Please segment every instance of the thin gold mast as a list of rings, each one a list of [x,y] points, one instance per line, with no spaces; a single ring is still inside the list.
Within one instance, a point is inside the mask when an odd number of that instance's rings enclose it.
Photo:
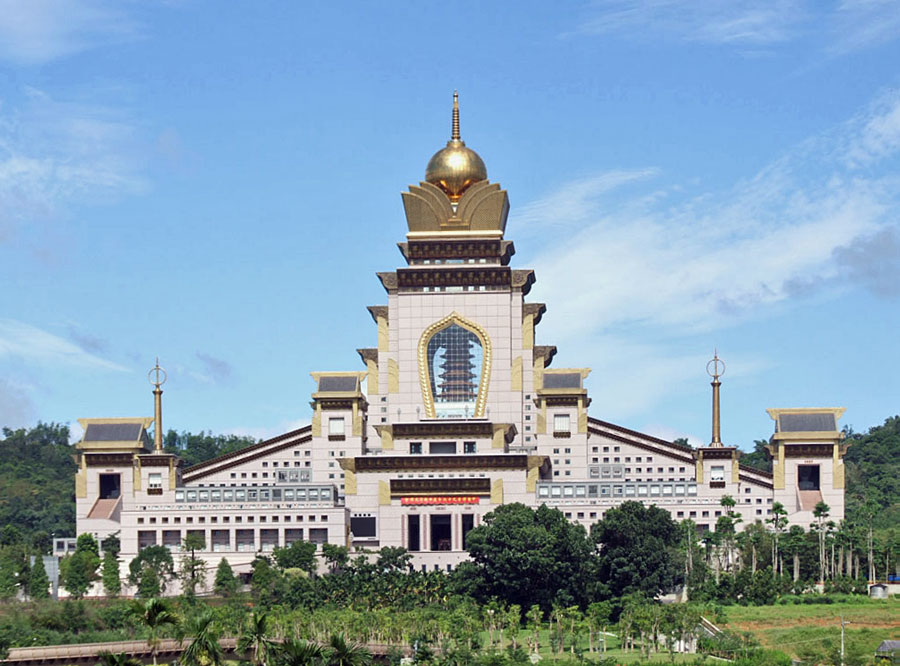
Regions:
[[[717,355],[717,350],[715,350],[713,359],[708,362],[707,367],[707,372],[713,379],[711,385],[713,389],[712,400],[712,436],[711,447],[722,447],[720,421],[720,389],[721,383],[718,379],[724,375],[725,365]]]
[[[454,90],[453,98],[452,121],[451,141],[459,141],[460,139],[459,105],[458,100],[458,92]]]
[[[161,400],[162,392],[161,385],[165,383],[167,379],[167,373],[159,364],[157,356],[155,367],[149,371],[148,378],[151,384],[155,387],[153,391],[155,404],[154,448],[155,453],[161,453],[163,448],[162,423],[162,405]]]

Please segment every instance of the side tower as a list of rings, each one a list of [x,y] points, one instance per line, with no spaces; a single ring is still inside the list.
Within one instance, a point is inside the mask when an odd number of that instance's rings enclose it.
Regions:
[[[137,529],[136,515],[147,505],[173,501],[180,479],[182,460],[162,450],[162,385],[165,381],[165,373],[158,363],[148,374],[154,388],[155,416],[131,418],[92,418],[78,419],[85,432],[76,447],[79,470],[76,475],[76,521],[78,534],[91,533],[99,542],[113,534],[120,534],[122,553],[136,553],[141,547],[157,544],[156,533],[142,532]],[[147,430],[154,423],[154,438],[152,443]],[[176,548],[181,544],[179,540],[169,544]]]
[[[845,477],[843,458],[849,445],[843,442],[843,434],[838,428],[837,422],[846,408],[773,408],[766,410],[777,425],[767,448],[773,459],[773,499],[785,506],[791,523],[807,527],[816,521],[812,512],[819,501],[829,506],[829,518],[836,521],[844,518],[844,499]]]
[[[740,452],[735,446],[724,446],[721,437],[720,378],[724,375],[725,365],[715,351],[714,357],[707,365],[707,372],[712,378],[712,435],[710,444],[706,447],[701,447],[696,450],[696,480],[701,489],[699,496],[719,499],[726,495],[735,498],[739,496],[741,479],[739,462]]]

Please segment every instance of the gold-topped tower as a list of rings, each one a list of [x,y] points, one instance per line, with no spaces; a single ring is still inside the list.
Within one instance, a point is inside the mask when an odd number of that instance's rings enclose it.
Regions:
[[[713,359],[708,362],[707,367],[707,372],[713,379],[711,385],[713,389],[712,404],[712,440],[710,444],[711,447],[722,447],[720,424],[720,389],[721,383],[718,379],[724,375],[725,365],[717,355],[717,350],[715,350]],[[709,370],[712,365],[712,371]]]
[[[434,154],[428,163],[426,170],[425,181],[442,189],[454,204],[458,202],[463,194],[471,185],[487,179],[486,166],[478,154],[466,146],[460,137],[458,93],[454,90],[453,101],[451,138],[445,147]]]
[[[155,367],[149,371],[148,376],[149,381],[154,387],[153,391],[155,404],[154,449],[154,453],[161,453],[163,448],[162,427],[162,413],[161,400],[162,392],[161,385],[165,383],[167,379],[167,372],[159,365],[157,356]]]

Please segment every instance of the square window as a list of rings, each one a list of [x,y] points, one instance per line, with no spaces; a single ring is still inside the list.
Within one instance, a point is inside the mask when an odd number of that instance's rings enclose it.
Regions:
[[[422,454],[422,442],[410,442],[409,447],[410,454]]]
[[[345,435],[344,417],[333,417],[329,419],[329,426],[328,435]]]
[[[554,414],[554,432],[565,433],[570,431],[570,418],[568,414]]]

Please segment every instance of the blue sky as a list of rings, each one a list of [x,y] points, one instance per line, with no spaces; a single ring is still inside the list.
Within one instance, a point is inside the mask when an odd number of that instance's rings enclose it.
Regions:
[[[891,1],[779,2],[677,0],[504,3],[97,2],[85,0],[0,0],[0,425],[17,426],[85,417],[153,414],[146,373],[158,355],[171,376],[165,387],[165,427],[270,436],[308,421],[312,370],[363,369],[354,349],[374,345],[375,329],[364,306],[387,302],[374,271],[396,268],[405,229],[400,192],[423,177],[426,160],[448,139],[451,92],[460,89],[463,137],[485,160],[490,178],[508,189],[512,207],[507,233],[517,244],[516,265],[538,270],[531,298],[548,304],[537,342],[559,346],[554,366],[591,366],[592,415],[665,437],[709,441],[709,383],[704,367],[715,347],[728,364],[723,387],[723,440],[746,448],[773,431],[766,406],[847,406],[844,422],[861,431],[900,411],[900,88],[900,4]]]

